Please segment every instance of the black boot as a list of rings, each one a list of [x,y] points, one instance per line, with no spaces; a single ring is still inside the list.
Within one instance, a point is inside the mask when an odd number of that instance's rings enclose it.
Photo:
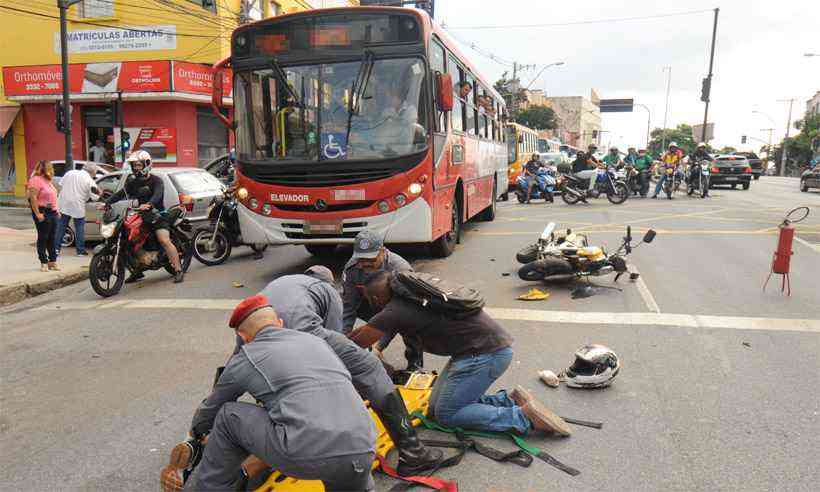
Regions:
[[[414,339],[402,337],[405,344],[405,352],[404,354],[407,361],[407,366],[406,371],[411,372],[419,371],[423,370],[423,350],[419,347],[417,342]]]
[[[396,446],[399,456],[398,460],[397,473],[402,476],[414,476],[429,470],[435,470],[443,460],[443,453],[439,450],[427,448],[422,444],[411,422],[404,402],[398,390],[397,390],[385,397],[380,408],[372,406]]]

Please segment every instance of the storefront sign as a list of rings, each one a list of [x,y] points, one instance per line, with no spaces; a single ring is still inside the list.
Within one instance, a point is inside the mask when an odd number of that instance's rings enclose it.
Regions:
[[[175,92],[184,92],[210,95],[213,87],[213,75],[212,68],[206,65],[179,61],[173,61],[173,88]],[[223,71],[223,86],[225,89],[224,97],[231,97],[232,93],[232,84],[231,80],[232,76],[230,70]]]
[[[111,93],[119,91],[128,92],[157,92],[170,91],[170,61],[134,61],[126,62],[75,64],[69,65],[70,92],[75,93]],[[3,67],[3,77],[6,96],[45,95],[61,94],[62,89],[62,77],[60,65],[39,65],[41,66]]]
[[[177,150],[176,133],[175,128],[161,127],[128,127],[124,129],[125,131],[126,141],[130,141],[130,148],[129,152],[134,152],[140,150],[145,150],[150,154],[154,163],[173,163],[177,162]],[[114,137],[116,144],[115,148],[119,149],[121,145],[121,134],[118,128],[114,128]],[[118,153],[116,160],[122,162],[122,155]]]
[[[67,35],[68,41],[68,50],[69,54],[80,53],[113,52],[126,51],[171,50],[176,49],[176,25],[154,25],[152,26],[140,26],[121,28],[107,28],[69,31]],[[54,54],[60,54],[60,39],[59,32],[54,32]]]

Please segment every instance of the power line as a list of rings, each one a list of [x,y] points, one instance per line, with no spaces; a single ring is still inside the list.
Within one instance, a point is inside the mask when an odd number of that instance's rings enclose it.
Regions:
[[[449,34],[457,41],[470,48],[481,55],[496,62],[497,63],[508,67],[512,67],[514,63],[513,61],[504,59],[493,54],[487,50],[483,49],[474,43],[465,40],[457,36],[452,33]],[[442,26],[444,29],[449,31],[449,28],[445,26]]]
[[[204,38],[209,39],[214,36],[209,35],[179,32],[175,33],[160,30],[131,28],[104,24],[97,22],[89,21],[73,20],[72,23],[79,24],[89,25],[106,28],[133,32],[148,33],[158,33],[166,36],[185,37]],[[54,19],[58,19],[60,17],[39,12],[0,5],[0,9],[31,15],[43,18]]]
[[[503,25],[464,26],[448,26],[447,29],[464,30],[504,29],[532,28],[555,27],[592,24],[621,22],[643,20],[691,15],[708,12],[713,12],[713,8],[672,13],[619,18],[576,21],[557,23],[533,24]]]

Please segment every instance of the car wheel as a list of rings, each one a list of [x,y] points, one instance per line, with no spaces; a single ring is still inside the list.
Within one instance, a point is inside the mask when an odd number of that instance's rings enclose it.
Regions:
[[[64,247],[69,247],[75,244],[75,233],[70,225],[66,227],[65,232],[62,239],[61,246]]]
[[[732,190],[736,189],[737,185],[736,184],[732,184],[731,187],[731,189],[734,189]]]
[[[758,174],[754,175],[754,180],[758,180],[760,179],[760,175],[756,175]]]
[[[809,188],[806,182],[806,180],[802,180],[801,182],[800,189],[801,192],[808,192]]]
[[[328,258],[332,256],[336,250],[337,246],[336,244],[305,244],[304,247],[311,255],[322,258]]]

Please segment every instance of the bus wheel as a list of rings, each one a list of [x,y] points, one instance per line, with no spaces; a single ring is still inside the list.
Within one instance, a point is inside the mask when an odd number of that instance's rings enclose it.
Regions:
[[[305,248],[311,255],[319,257],[329,257],[333,255],[336,249],[337,244],[304,244]]]
[[[441,258],[448,257],[454,252],[456,245],[460,241],[461,219],[459,203],[454,200],[451,204],[451,230],[443,235],[431,244],[431,251],[433,256]]]
[[[480,220],[489,222],[494,221],[496,216],[497,194],[497,185],[494,179],[492,191],[491,204],[481,212],[480,216]]]

